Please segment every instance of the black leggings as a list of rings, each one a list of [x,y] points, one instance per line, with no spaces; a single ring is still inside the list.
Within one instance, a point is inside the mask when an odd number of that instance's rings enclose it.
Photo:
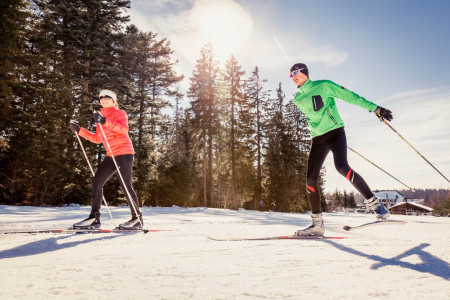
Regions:
[[[103,186],[117,170],[112,158],[108,156],[101,162],[93,179],[92,186],[92,213],[99,213],[102,204],[103,194]],[[122,176],[124,180],[129,193],[132,198],[136,208],[138,215],[140,215],[138,199],[132,185],[132,170],[134,155],[130,154],[125,155],[119,155],[115,157],[116,162],[119,167]],[[131,211],[132,217],[136,217],[136,212],[133,208],[127,193],[120,178],[119,179],[121,188],[125,196]]]
[[[347,178],[358,191],[367,199],[371,198],[373,194],[364,180],[360,175],[350,168],[347,159],[347,147],[345,131],[343,127],[331,131],[321,136],[316,137],[312,139],[312,144],[308,160],[307,179],[307,191],[308,199],[312,213],[316,214],[321,212],[321,202],[318,187],[318,181],[321,168],[330,150],[333,152],[334,163],[336,168],[339,173]]]

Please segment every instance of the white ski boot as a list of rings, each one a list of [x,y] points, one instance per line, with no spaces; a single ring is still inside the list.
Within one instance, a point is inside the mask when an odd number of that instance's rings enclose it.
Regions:
[[[377,219],[382,220],[387,219],[390,215],[389,211],[385,208],[381,202],[374,196],[373,197],[367,200],[367,202],[369,209],[373,210]]]
[[[142,217],[133,217],[133,218],[125,223],[119,225],[119,230],[139,230],[143,228],[143,222]]]
[[[312,225],[304,229],[300,230],[299,230],[293,235],[300,236],[323,236],[324,234],[324,224],[323,220],[322,215],[321,213],[317,214],[313,214],[311,215],[312,221]]]
[[[95,213],[92,213],[92,211],[88,218],[84,220],[77,223],[73,224],[73,229],[96,229],[100,228],[101,225],[100,220],[100,214],[99,212]]]

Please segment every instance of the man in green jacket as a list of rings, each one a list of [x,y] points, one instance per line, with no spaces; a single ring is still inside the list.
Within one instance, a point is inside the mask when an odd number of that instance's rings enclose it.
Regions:
[[[347,145],[343,121],[338,112],[335,100],[337,98],[359,106],[375,113],[380,119],[384,118],[390,122],[393,118],[391,112],[336,84],[328,80],[310,81],[307,65],[298,63],[290,68],[290,76],[299,89],[294,98],[294,103],[305,115],[310,128],[310,132],[312,139],[311,149],[309,154],[307,172],[307,191],[308,199],[312,213],[312,225],[305,229],[296,231],[296,235],[305,235],[320,236],[324,235],[324,228],[321,207],[321,202],[318,187],[318,181],[320,170],[329,151],[333,152],[334,162],[337,171],[348,179],[352,184],[367,200],[369,206],[375,213],[377,219],[386,219],[390,214],[374,195],[362,177],[351,168],[347,161]]]

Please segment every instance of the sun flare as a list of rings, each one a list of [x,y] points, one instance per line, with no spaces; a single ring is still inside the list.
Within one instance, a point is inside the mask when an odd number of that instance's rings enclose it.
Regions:
[[[252,31],[252,20],[250,15],[240,6],[234,2],[228,0],[226,1],[201,1],[193,9],[191,24],[195,26],[197,31],[197,42],[203,46],[208,42],[211,42],[217,59],[222,62],[228,59],[249,37]]]

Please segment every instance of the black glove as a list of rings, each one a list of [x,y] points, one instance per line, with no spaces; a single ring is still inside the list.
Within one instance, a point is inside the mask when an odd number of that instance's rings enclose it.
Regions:
[[[92,119],[94,123],[98,123],[103,124],[106,122],[106,118],[102,117],[99,113],[94,113]]]
[[[79,125],[74,123],[70,123],[70,130],[74,133],[78,133],[80,129],[80,126]]]
[[[392,112],[389,110],[382,107],[378,106],[376,110],[374,112],[376,115],[380,120],[381,121],[383,121],[383,119],[387,119],[385,120],[390,121],[393,119]]]

